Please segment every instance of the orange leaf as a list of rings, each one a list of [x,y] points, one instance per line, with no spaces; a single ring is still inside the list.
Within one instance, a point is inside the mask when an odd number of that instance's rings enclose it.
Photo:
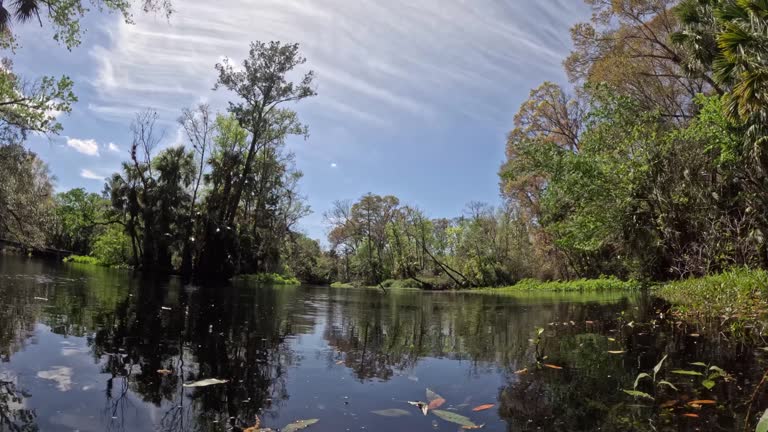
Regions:
[[[559,366],[552,364],[543,364],[543,366],[551,369],[555,369],[557,370],[564,369],[560,366]]]
[[[683,416],[693,418],[699,418],[699,415],[694,413],[684,413]]]
[[[714,400],[694,400],[688,402],[688,405],[708,405],[706,404],[712,405],[718,403]]]
[[[446,401],[443,397],[439,397],[429,402],[428,407],[431,411],[438,408],[442,406]]]
[[[476,412],[486,410],[491,408],[495,406],[495,404],[483,404],[472,409],[472,411]]]

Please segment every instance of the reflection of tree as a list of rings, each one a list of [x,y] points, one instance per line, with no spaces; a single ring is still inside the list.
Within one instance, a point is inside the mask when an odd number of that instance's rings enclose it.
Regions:
[[[24,403],[27,396],[19,391],[14,380],[7,376],[0,374],[0,430],[14,432],[29,432],[38,430],[36,423],[36,415],[34,411],[26,408]]]

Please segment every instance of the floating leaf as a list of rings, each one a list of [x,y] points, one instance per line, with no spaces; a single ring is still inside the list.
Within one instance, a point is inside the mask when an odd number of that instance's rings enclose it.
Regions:
[[[701,384],[707,389],[710,390],[716,385],[716,382],[712,380],[708,379],[704,379]]]
[[[206,379],[183,385],[183,387],[189,388],[196,387],[204,387],[214,385],[223,384],[228,382],[228,380],[222,380],[214,378]]]
[[[657,383],[660,385],[665,385],[677,391],[679,390],[673,385],[673,384],[668,381],[664,380],[662,380]]]
[[[344,361],[343,360],[339,360],[335,362],[336,365],[340,365],[344,364]]]
[[[627,351],[619,350],[609,350],[608,353],[613,354],[622,354],[626,352]]]
[[[484,427],[485,425],[486,424],[481,424],[479,425],[464,425],[463,424],[462,429],[467,430],[480,429]]]
[[[615,338],[611,337],[609,337],[608,340],[612,342],[615,342],[616,340]]]
[[[442,419],[449,422],[461,425],[462,427],[466,426],[471,428],[475,428],[479,426],[474,423],[467,417],[452,412],[441,410],[434,410],[433,414]]]
[[[169,375],[173,373],[171,370],[165,369],[161,369],[157,370],[157,373],[161,375]]]
[[[756,429],[756,432],[768,432],[768,410],[766,410],[762,415],[758,422]]]
[[[633,386],[634,389],[638,389],[637,388],[641,379],[646,378],[651,378],[649,374],[645,373],[640,373],[636,378],[636,379]]]
[[[685,413],[681,415],[685,416],[683,417],[698,418],[699,416],[700,415],[693,413]]]
[[[693,400],[688,402],[688,405],[713,405],[717,403],[715,400]]]
[[[634,397],[639,397],[648,399],[653,400],[654,398],[650,395],[644,392],[639,391],[635,390],[631,390],[623,389],[622,391],[629,395],[630,395]]]
[[[374,414],[387,417],[397,417],[411,415],[408,411],[401,409],[386,409],[384,410],[370,411]]]
[[[418,407],[426,417],[427,414],[429,409],[427,403],[420,401],[408,401],[407,403],[414,406]]]
[[[696,333],[692,333],[688,335],[691,337],[700,337],[700,334]]]
[[[676,400],[671,400],[660,404],[660,408],[668,408],[672,407],[676,405],[678,401]]]
[[[477,412],[486,410],[494,407],[496,405],[494,404],[482,404],[484,405],[480,405],[472,409],[472,411]]]
[[[552,369],[559,370],[563,369],[563,367],[552,364],[548,364],[546,363],[542,366]]]
[[[708,366],[705,363],[701,362],[692,362],[694,363],[690,363],[690,365],[704,367],[706,368]]]
[[[653,378],[655,382],[656,375],[657,375],[661,369],[664,362],[667,358],[667,355],[663,355],[665,356],[654,366],[653,371]]]
[[[299,420],[288,425],[284,427],[281,431],[284,432],[293,432],[304,429],[310,426],[319,422],[319,419],[308,419],[306,420]]]
[[[528,373],[528,369],[527,368],[523,368],[523,369],[515,371],[514,373],[517,374],[524,374]]]
[[[685,370],[673,370],[670,372],[676,374],[680,375],[699,376],[703,376],[703,374],[699,372],[695,371]]]
[[[426,395],[428,402],[428,409],[436,409],[443,405],[446,401],[444,398],[433,391],[429,389],[426,389]]]

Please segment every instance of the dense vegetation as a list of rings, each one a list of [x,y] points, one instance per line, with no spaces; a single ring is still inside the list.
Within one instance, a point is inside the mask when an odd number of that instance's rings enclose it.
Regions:
[[[107,265],[128,265],[155,272],[175,272],[202,277],[279,273],[307,282],[435,288],[510,285],[526,279],[557,280],[611,276],[626,280],[664,280],[715,273],[735,267],[767,267],[768,159],[766,155],[768,104],[767,40],[768,4],[755,0],[584,0],[593,7],[592,21],[572,27],[573,51],[564,64],[572,85],[567,88],[547,81],[532,91],[515,116],[499,178],[504,201],[498,206],[470,202],[462,216],[436,219],[390,195],[367,194],[356,201],[336,201],[326,214],[329,250],[297,231],[297,222],[310,211],[298,190],[301,174],[283,143],[289,135],[306,135],[307,129],[286,105],[315,95],[312,71],[293,82],[286,77],[305,61],[295,44],[253,42],[248,58],[238,68],[225,60],[216,66],[219,86],[234,96],[225,113],[215,113],[206,104],[181,110],[180,120],[190,145],[159,149],[158,115],[150,110],[138,113],[131,127],[131,158],[109,179],[101,196],[77,189],[54,196],[47,168],[22,143],[29,132],[58,133],[61,128],[50,111],[68,111],[75,100],[68,77],[46,78],[31,88],[11,72],[10,59],[3,71],[4,92],[39,104],[8,102],[0,112],[4,145],[0,149],[0,164],[6,176],[0,188],[0,235],[33,246],[49,245],[93,257]],[[67,47],[77,46],[78,22],[86,11],[74,7],[68,14],[50,15],[58,36]],[[130,20],[126,2],[104,2]],[[167,2],[144,2],[145,8],[171,11]]]

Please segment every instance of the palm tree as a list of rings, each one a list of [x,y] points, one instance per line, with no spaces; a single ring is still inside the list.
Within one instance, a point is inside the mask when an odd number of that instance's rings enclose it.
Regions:
[[[12,1],[6,0],[0,0],[0,31],[5,32],[9,31],[13,20],[23,23],[36,17],[42,26],[42,21],[40,17],[40,7],[44,0],[16,0]]]

